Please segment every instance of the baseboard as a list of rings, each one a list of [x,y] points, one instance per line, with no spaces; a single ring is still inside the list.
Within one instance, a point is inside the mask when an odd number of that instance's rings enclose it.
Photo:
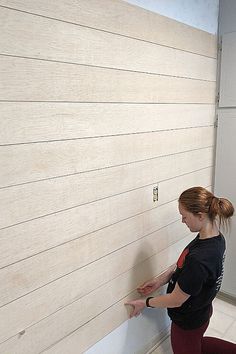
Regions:
[[[218,292],[217,297],[218,298],[231,304],[236,306],[236,297],[233,296],[224,292],[220,292],[222,291]]]
[[[170,326],[167,327],[167,328],[162,331],[159,335],[154,337],[152,342],[153,342],[152,348],[151,346],[150,348],[146,353],[146,354],[150,354],[160,346],[162,342],[166,340],[169,337],[170,333]]]

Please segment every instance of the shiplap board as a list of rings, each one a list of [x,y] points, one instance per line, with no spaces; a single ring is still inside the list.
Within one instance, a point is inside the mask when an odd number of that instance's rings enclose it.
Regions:
[[[0,102],[0,114],[1,118],[0,123],[0,144],[12,144],[32,142],[93,137],[112,135],[136,133],[172,129],[212,125],[215,119],[215,105],[187,104],[109,104],[97,103],[91,104],[87,103],[52,103],[48,102],[44,103],[38,102]]]
[[[42,269],[39,269],[37,260],[45,256],[45,252],[35,256],[33,259],[19,261],[16,265],[19,271],[16,273],[10,274],[9,270],[15,265],[7,267],[1,269],[0,274],[8,274],[8,278],[4,278],[4,284],[2,286],[0,296],[0,306],[5,304],[41,286],[47,284],[43,280],[44,276],[54,278],[54,273],[56,270],[53,263],[49,268],[45,269],[45,263]],[[158,227],[158,223],[165,225],[177,219],[178,218],[177,205],[176,201],[166,204],[162,207],[152,209],[136,216],[140,221],[141,219],[143,224],[141,227],[148,233],[155,231]],[[84,225],[89,217],[92,221],[96,218],[102,218],[110,219],[109,225],[112,223],[112,218],[115,218],[114,213],[123,213],[119,209],[108,210],[109,199],[106,203],[103,203],[104,207],[103,214],[109,210],[111,215],[98,215],[94,207],[90,212],[92,211],[92,215],[85,213],[83,218],[81,218],[77,211],[77,217],[80,223]],[[24,264],[27,264],[30,260],[33,267],[25,272]],[[108,271],[106,268],[107,264],[104,264],[100,270],[101,272],[104,267],[104,272]],[[88,272],[87,277],[87,282],[90,282],[91,276]],[[68,258],[64,254],[64,260],[61,260],[62,264]],[[128,246],[124,248],[124,252],[128,251]],[[61,248],[55,248],[56,254]],[[117,226],[122,228],[122,224]],[[84,290],[81,286],[81,292]],[[84,272],[82,267],[81,273]],[[41,232],[45,232],[45,230],[41,230]],[[77,258],[79,258],[79,254],[77,254]],[[75,263],[73,267],[77,267]],[[69,222],[72,222],[71,217]],[[109,275],[112,276],[112,271]],[[158,221],[156,219],[158,214]],[[96,268],[94,268],[93,274]],[[40,275],[41,271],[43,275]],[[94,285],[96,288],[96,283]],[[95,267],[95,263],[93,263]]]
[[[95,316],[104,311],[107,307],[112,306],[115,302],[111,302],[117,300],[119,301],[122,297],[122,291],[127,290],[127,284],[130,280],[130,273],[125,273],[111,282],[99,288],[84,298],[73,303],[67,307],[36,324],[29,327],[21,338],[19,339],[15,336],[0,346],[0,353],[5,353],[9,351],[9,349],[13,350],[14,354],[24,354],[30,352],[30,354],[37,353],[52,344],[59,340],[64,336],[68,335],[73,330],[78,328],[84,320],[89,321]],[[145,279],[145,272],[146,274],[146,279],[149,276],[147,268],[140,267],[140,274],[133,274],[133,282],[136,280],[138,286],[138,279]],[[93,302],[93,306],[91,306],[91,297],[96,297],[97,301]],[[61,324],[61,317],[64,317],[63,326]],[[85,306],[89,306],[89,310],[85,310]],[[119,290],[115,291],[118,285]],[[132,272],[136,273],[136,269]],[[103,296],[105,292],[107,296]]]
[[[8,9],[0,8],[0,26],[1,30],[0,45],[0,53],[4,54],[74,63],[129,70],[193,78],[214,81],[216,80],[216,59],[198,55],[167,47],[141,41],[96,30],[58,21],[53,21],[49,19]],[[28,28],[31,29],[29,33]]]
[[[94,269],[93,274],[98,271],[103,260],[96,262],[96,268],[91,264],[85,272],[81,271],[77,278],[74,291],[81,293],[81,286],[84,294],[73,298],[63,285],[63,279],[58,281],[62,285],[60,293],[55,300],[55,292],[49,292],[49,289],[55,287],[54,283],[50,284],[46,287],[30,294],[8,305],[0,310],[2,319],[4,317],[4,326],[1,326],[1,340],[17,334],[22,330],[26,329],[26,335],[20,339],[28,341],[30,337],[38,345],[45,347],[48,340],[55,340],[55,334],[59,340],[62,331],[68,331],[68,322],[65,326],[61,326],[61,317],[64,317],[64,323],[70,318],[71,308],[76,312],[77,323],[83,324],[96,315],[96,307],[90,306],[90,313],[83,312],[88,298],[96,298],[96,292],[100,293],[104,297],[106,287],[113,284],[119,284],[119,278],[126,277],[125,273],[128,273],[128,283],[118,296],[123,297],[135,288],[140,283],[146,279],[160,273],[164,269],[171,264],[169,258],[170,254],[176,251],[176,242],[184,238],[188,230],[178,221],[151,235],[128,246],[128,248],[118,251],[116,256],[116,254],[108,256],[107,265],[108,269],[97,277],[91,275],[89,282],[86,277],[86,274]],[[133,251],[131,259],[126,262],[122,262],[122,257],[128,257],[127,249]],[[155,259],[155,267],[148,266],[151,256]],[[115,266],[115,262],[111,259],[116,257],[116,261],[124,263],[119,267]],[[40,293],[45,292],[48,286],[48,296],[44,297],[40,296]],[[137,271],[137,281],[130,276]],[[52,331],[48,337],[46,333],[50,328]],[[27,333],[27,328],[35,324]],[[61,330],[56,330],[57,325],[60,325]],[[9,341],[15,343],[16,337]],[[101,302],[102,306],[106,308],[106,304]],[[136,271],[136,267],[144,270]],[[78,306],[82,308],[78,312]],[[140,257],[136,257],[139,252]],[[167,254],[167,258],[162,256]],[[115,268],[115,272],[110,268]],[[170,252],[167,251],[170,246]],[[77,329],[73,323],[74,329]]]
[[[135,234],[132,230],[131,236],[126,235],[131,231],[121,231],[123,225],[115,224],[115,231],[118,226],[118,232],[110,232],[106,230],[100,233],[101,238],[97,240],[96,233],[83,238],[75,240],[11,265],[0,270],[0,282],[1,286],[0,301],[0,305],[13,300],[27,292],[31,291],[86,265],[95,260],[104,256],[108,253],[114,252],[118,248],[125,246],[135,238],[142,237],[142,229]],[[109,199],[109,204],[105,213],[113,213],[117,215],[117,219],[120,220],[126,216],[127,217],[141,213],[153,207],[152,194],[151,196],[152,188],[148,187],[127,193],[120,196],[120,208],[114,208],[112,198]],[[176,178],[160,185],[160,190],[167,191],[160,199],[160,203],[166,203],[178,197],[183,190],[193,185],[203,185],[208,186],[211,182],[211,174],[209,170],[203,170],[193,176],[185,176]],[[86,217],[82,218],[78,210],[78,218],[81,224],[87,222]],[[166,209],[159,207],[159,213]],[[96,215],[92,207],[91,214]],[[130,226],[128,221],[122,224]],[[16,284],[15,279],[21,280]],[[114,211],[119,209],[123,212]]]
[[[68,336],[64,338],[54,346],[42,352],[45,354],[64,354],[65,352],[69,354],[73,354],[82,353],[98,340],[99,340],[124,321],[128,319],[128,313],[130,312],[130,308],[124,307],[124,303],[129,299],[133,298],[137,298],[136,293],[131,293],[127,298],[127,296],[117,303],[116,303],[110,308],[103,312],[88,323],[81,327],[76,331],[74,331]],[[177,259],[179,253],[186,245],[189,241],[189,236],[179,242],[174,247],[170,247],[168,251],[163,251],[158,260],[155,256],[150,259],[149,267],[162,268],[161,264],[164,258],[166,259],[164,262],[169,265]],[[87,332],[90,339],[86,339],[82,336]],[[115,313],[118,306],[121,314],[119,315]],[[121,321],[121,316],[123,319],[118,325],[117,323],[119,318]],[[95,330],[95,326],[98,325],[99,329]],[[90,331],[90,335],[88,334],[88,330]],[[111,319],[109,321],[107,316]],[[113,317],[115,318],[113,323]]]
[[[13,196],[8,199],[6,195],[0,194],[7,206],[2,208],[5,217],[10,218],[9,214],[5,213],[5,209],[10,208],[10,204],[13,203],[19,208],[24,209],[27,213],[27,202],[30,210],[36,208],[37,213],[42,213],[42,208],[35,205],[41,203],[43,208],[45,208],[41,196],[43,194],[47,208],[61,208],[62,202],[67,206],[75,192],[76,186],[82,186],[78,191],[78,196],[81,202],[86,202],[106,196],[123,192],[133,188],[136,188],[183,174],[185,174],[195,171],[196,167],[203,169],[212,166],[213,156],[213,148],[202,149],[145,161],[137,163],[105,170],[100,170],[76,176],[67,177],[61,181],[57,179],[41,182],[47,185],[44,187],[37,183],[24,186],[27,187],[36,187],[32,189],[23,189],[23,193],[27,194],[25,201],[21,192],[22,185],[8,190],[13,190]],[[78,218],[78,208],[68,210],[7,228],[0,231],[0,246],[2,253],[0,260],[1,267],[63,243],[84,235],[87,233],[106,227],[111,223],[117,223],[116,212],[113,217],[106,220],[102,217],[87,219],[87,225],[81,224]],[[96,211],[97,215],[101,216],[105,215],[102,206],[105,203],[99,202]],[[39,195],[34,197],[35,203],[30,205],[30,197],[32,198],[39,191]],[[56,194],[60,195],[62,191],[62,195],[56,204]],[[120,207],[116,202],[114,209],[119,211]],[[13,200],[14,193],[20,201]],[[165,194],[160,190],[160,198]],[[26,215],[18,212],[18,216]],[[11,209],[14,214],[17,209]],[[96,187],[101,185],[101,190]],[[68,195],[68,200],[64,197]]]
[[[129,4],[123,1],[117,0],[82,0],[78,2],[70,2],[63,0],[56,7],[53,0],[1,0],[0,5],[9,7],[48,17],[59,19],[63,21],[70,22],[128,36],[180,49],[216,58],[217,56],[217,40],[216,36],[201,30],[192,27],[174,20]]]
[[[161,179],[161,174],[155,173],[161,161],[152,161],[152,164],[158,164],[152,170],[151,174],[147,180],[134,179],[134,174],[131,175],[132,167],[127,176],[126,176],[123,184],[119,178],[114,179],[117,175],[116,171],[108,169],[106,174],[98,169],[97,173],[93,172],[71,176],[53,179],[6,188],[0,189],[0,207],[2,211],[0,222],[0,227],[3,228],[22,222],[30,220],[67,209],[76,207],[80,205],[111,196],[119,193],[123,193],[129,190],[142,187],[150,183],[159,183]],[[169,180],[179,174],[177,171],[166,171],[166,176]],[[151,194],[152,185],[149,188],[149,198]],[[169,157],[166,157],[167,162],[171,160]],[[145,171],[150,174],[150,169]],[[137,170],[137,166],[133,168],[133,170]],[[185,172],[181,170],[181,175]],[[144,170],[141,175],[144,176]],[[114,177],[112,180],[111,173]],[[213,161],[209,166],[213,165]],[[99,190],[97,187],[99,184]]]
[[[181,189],[193,184],[210,184],[212,162],[205,164],[211,153],[206,147],[214,144],[213,129],[190,113],[181,120],[181,110],[174,116],[166,104],[167,111],[147,111],[145,115],[138,111],[135,125],[122,124],[125,109],[130,106],[127,120],[132,120],[135,113],[130,105],[115,105],[110,102],[151,103],[196,103],[213,108],[215,100],[215,83],[203,80],[214,80],[215,60],[207,57],[215,55],[216,37],[119,1],[82,1],[73,3],[61,0],[56,8],[52,1],[0,1],[0,4],[40,14],[38,16],[0,7],[3,27],[2,36],[0,98],[3,109],[11,102],[15,115],[8,112],[3,124],[13,137],[3,140],[3,144],[24,144],[1,147],[4,187],[49,178],[53,179],[2,189],[11,210],[2,226],[19,223],[1,230],[4,262],[0,274],[2,288],[0,293],[2,326],[0,333],[2,353],[38,353],[80,327],[93,330],[95,321],[91,320],[95,315],[102,318],[97,336],[82,343],[87,348],[111,330],[121,317],[104,326],[107,303],[99,301],[97,308],[86,309],[93,295],[103,299],[109,286],[109,315],[116,315],[112,304],[134,289],[138,280],[135,276],[132,284],[127,284],[130,276],[134,275],[134,266],[156,253],[156,272],[163,270],[178,247],[171,244],[184,236],[180,222],[175,222],[179,217],[175,198]],[[173,157],[165,156],[155,169],[159,178],[161,190],[168,190],[158,203],[168,203],[152,209],[153,175],[147,178],[148,170],[142,171],[136,167],[146,166],[153,170],[154,157],[175,153]],[[121,132],[110,126],[105,130],[109,113],[112,117],[121,106],[123,110],[118,113]],[[203,161],[196,167],[202,171],[192,171],[193,166],[182,152],[191,149],[199,149],[190,153]],[[140,116],[145,122],[148,115],[163,114],[162,123],[156,123],[153,117],[148,128],[149,134],[133,134],[146,132],[147,126],[140,125]],[[110,183],[94,194],[95,187],[89,189],[85,182],[89,175],[90,182]],[[68,117],[71,112],[73,121],[63,134],[67,120],[55,126],[55,119]],[[111,176],[121,176],[121,188],[116,184],[114,196]],[[82,121],[74,123],[78,116],[78,104],[85,108]],[[103,110],[105,118],[91,129],[89,125],[102,116]],[[160,175],[168,177],[171,170],[176,178],[161,181]],[[90,112],[98,107],[98,102],[109,102],[100,106],[97,116]],[[104,139],[99,135],[132,134],[122,137],[111,136]],[[54,195],[64,184],[59,198],[53,203]],[[122,31],[122,35],[104,32],[105,22],[110,32]],[[132,33],[142,37],[146,42],[130,38]],[[158,74],[194,77],[198,80],[167,76]],[[69,336],[70,350],[78,352]],[[116,292],[117,278],[122,284],[120,292]],[[47,140],[76,139],[72,141],[47,142]],[[184,50],[201,52],[201,56],[181,51]],[[180,129],[204,124],[204,128]],[[153,130],[171,129],[158,135]],[[62,340],[61,353],[68,352]],[[168,111],[167,129],[163,122]],[[177,172],[184,174],[183,169],[190,174],[179,177]],[[168,170],[162,172],[157,170],[166,165]],[[152,37],[158,39],[156,44],[150,43]],[[141,184],[149,178],[149,187]],[[155,73],[128,72],[128,70],[151,72]],[[77,339],[84,330],[75,332]],[[105,69],[88,65],[113,67]],[[84,26],[99,27],[99,31],[89,28]],[[136,188],[132,172],[136,172]],[[128,174],[129,179],[123,183],[123,177]],[[55,189],[49,193],[51,181]],[[59,17],[60,21],[44,17]],[[36,197],[31,196],[39,186]],[[88,114],[93,117],[93,122],[88,120]],[[16,134],[11,134],[14,123]],[[19,192],[12,200],[14,190]],[[78,183],[83,180],[84,190]],[[20,126],[16,124],[16,119],[21,120]],[[35,117],[31,124],[28,117]],[[35,123],[39,119],[40,130]],[[81,26],[70,23],[74,20]],[[153,159],[137,163],[143,159]],[[56,178],[68,174],[72,176]],[[99,180],[92,181],[95,175]],[[138,272],[138,277],[145,274]],[[185,111],[181,104],[183,116]],[[34,206],[43,203],[39,208]],[[171,158],[174,166],[170,166]]]
[[[0,64],[2,68],[0,87],[0,101],[65,101],[88,102],[127,102],[168,103],[215,103],[215,82],[158,75],[110,69],[72,64],[45,61],[6,56],[0,57]]]
[[[214,143],[214,127],[205,127],[136,134],[89,139],[71,140],[56,142],[40,143],[12,146],[4,146],[0,148],[0,187],[54,177],[97,169],[112,166],[148,159],[159,156],[212,146]]]

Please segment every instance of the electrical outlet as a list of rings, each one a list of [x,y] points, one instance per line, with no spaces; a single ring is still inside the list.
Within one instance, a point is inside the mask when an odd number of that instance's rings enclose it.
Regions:
[[[158,196],[159,190],[158,189],[158,185],[154,187],[153,188],[153,202],[157,202],[158,200]]]

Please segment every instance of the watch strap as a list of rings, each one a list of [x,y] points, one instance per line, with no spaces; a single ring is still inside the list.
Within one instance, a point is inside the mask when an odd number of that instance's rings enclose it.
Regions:
[[[149,304],[150,299],[154,298],[152,297],[148,297],[146,300],[146,307],[153,308],[155,308]]]

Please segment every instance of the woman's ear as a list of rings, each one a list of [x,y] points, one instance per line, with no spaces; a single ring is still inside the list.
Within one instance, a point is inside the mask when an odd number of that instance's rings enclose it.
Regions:
[[[201,212],[198,212],[197,216],[198,215],[199,216],[199,220],[202,221],[205,219],[206,214]]]

